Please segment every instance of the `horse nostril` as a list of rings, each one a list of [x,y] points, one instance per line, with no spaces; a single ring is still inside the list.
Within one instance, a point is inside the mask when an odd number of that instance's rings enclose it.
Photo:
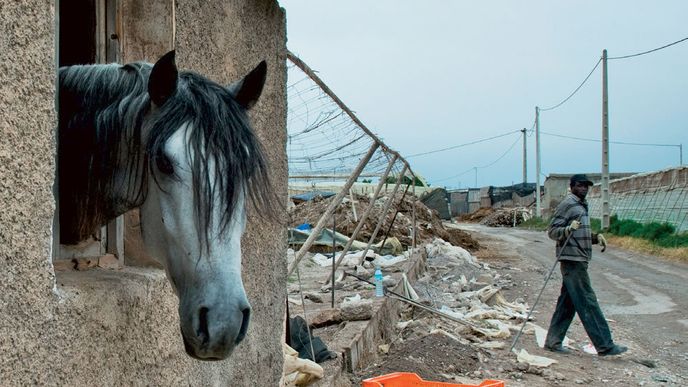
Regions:
[[[242,325],[241,325],[239,333],[235,341],[235,345],[241,342],[245,337],[248,329],[251,311],[251,307],[247,307],[242,310]]]
[[[198,329],[196,333],[198,338],[202,342],[200,343],[206,344],[209,340],[208,317],[208,311],[209,311],[207,307],[201,307],[199,311],[199,322]]]

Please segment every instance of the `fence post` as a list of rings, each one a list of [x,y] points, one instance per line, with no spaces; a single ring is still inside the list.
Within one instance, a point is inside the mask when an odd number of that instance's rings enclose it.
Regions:
[[[375,152],[379,148],[379,143],[374,142],[367,153],[359,163],[349,178],[340,192],[335,196],[309,236],[297,253],[294,261],[288,271],[288,276],[291,275],[305,254],[317,238],[324,227],[329,218],[336,209],[348,191],[356,180]]]
[[[369,205],[361,216],[361,217],[349,240],[341,253],[334,266],[335,270],[348,252],[357,236],[373,209],[375,200],[377,199],[384,184],[393,166],[397,159],[397,155],[393,155],[385,171],[381,177]],[[326,282],[331,282],[334,275],[334,272],[333,272]]]

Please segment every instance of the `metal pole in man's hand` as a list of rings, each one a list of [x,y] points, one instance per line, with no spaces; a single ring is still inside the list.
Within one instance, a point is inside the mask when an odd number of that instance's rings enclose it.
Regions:
[[[519,332],[515,337],[513,341],[509,351],[511,352],[514,348],[518,341],[526,325],[530,318],[533,311],[538,303],[543,292],[556,267],[562,252],[564,248],[568,243],[570,239],[573,234],[574,230],[572,230],[567,237],[560,250],[556,255],[556,259],[548,274],[542,287],[533,305],[530,309],[524,322],[521,327]]]

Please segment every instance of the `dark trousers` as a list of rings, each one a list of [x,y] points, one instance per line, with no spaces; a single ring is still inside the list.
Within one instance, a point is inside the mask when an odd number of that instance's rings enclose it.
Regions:
[[[562,260],[559,265],[563,278],[561,293],[558,299],[555,311],[552,317],[547,336],[545,346],[552,347],[561,345],[568,329],[577,312],[587,334],[598,352],[604,352],[612,348],[614,344],[608,324],[599,306],[587,272],[588,262]]]

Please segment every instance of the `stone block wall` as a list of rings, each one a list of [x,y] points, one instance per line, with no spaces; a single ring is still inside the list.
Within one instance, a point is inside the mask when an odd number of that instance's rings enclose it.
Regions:
[[[52,190],[55,173],[55,5],[52,1],[0,1],[0,95],[0,226],[0,385],[13,385],[252,385],[269,386],[278,385],[282,368],[281,344],[282,340],[286,274],[286,234],[280,221],[266,222],[252,215],[244,239],[244,281],[254,312],[248,337],[227,361],[202,363],[185,355],[178,325],[177,301],[162,271],[158,269],[127,267],[121,270],[98,269],[81,272],[55,272],[51,262],[53,213],[55,205]],[[180,68],[197,70],[216,80],[229,82],[249,70],[262,59],[267,59],[269,68],[268,84],[251,117],[268,155],[273,182],[279,197],[286,197],[286,115],[285,16],[275,0],[204,1],[176,0],[177,55]]]

